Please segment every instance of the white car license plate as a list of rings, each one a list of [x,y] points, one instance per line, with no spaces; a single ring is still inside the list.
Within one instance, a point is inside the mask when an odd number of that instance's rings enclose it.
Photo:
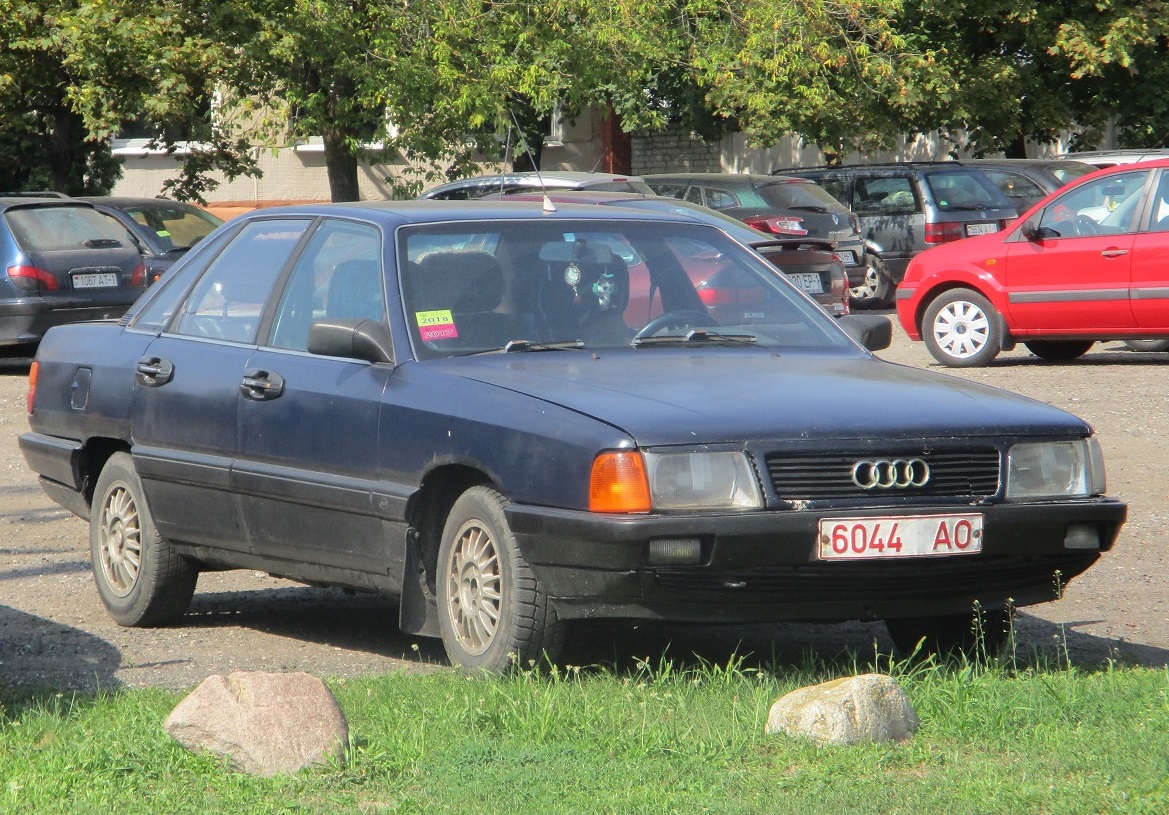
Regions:
[[[983,532],[983,517],[980,513],[954,515],[898,516],[822,519],[819,524],[818,559],[823,560],[883,559],[902,557],[938,556],[977,553],[981,551]]]
[[[117,287],[118,283],[118,276],[113,273],[88,273],[84,274],[75,274],[72,277],[74,289],[113,287]]]
[[[855,253],[850,250],[845,250],[836,252],[844,265],[849,266],[857,265]]]
[[[997,223],[972,223],[966,225],[966,235],[971,236],[989,234],[999,231]]]
[[[819,274],[813,273],[790,273],[786,275],[795,285],[803,291],[810,294],[818,294],[823,292],[822,283]]]

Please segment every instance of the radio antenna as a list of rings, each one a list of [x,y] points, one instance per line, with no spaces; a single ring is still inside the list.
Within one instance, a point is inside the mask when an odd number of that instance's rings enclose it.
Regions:
[[[543,194],[543,211],[547,213],[552,213],[557,211],[549,196],[537,163],[525,137],[523,140],[523,145],[526,152],[535,172],[539,184]],[[522,138],[523,132],[513,111],[509,109],[509,113],[516,129],[518,135]]]

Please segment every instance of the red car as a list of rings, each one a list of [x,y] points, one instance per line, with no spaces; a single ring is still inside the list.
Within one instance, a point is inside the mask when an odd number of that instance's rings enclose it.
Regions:
[[[913,340],[924,340],[935,359],[950,367],[983,366],[1019,342],[1043,360],[1070,360],[1085,354],[1097,340],[1126,340],[1136,348],[1149,347],[1149,340],[1169,339],[1169,159],[1098,170],[1047,196],[1001,233],[965,239],[925,251],[912,261],[895,297],[899,322]]]

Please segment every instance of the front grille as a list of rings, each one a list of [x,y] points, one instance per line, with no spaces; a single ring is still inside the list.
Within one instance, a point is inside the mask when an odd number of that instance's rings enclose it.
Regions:
[[[831,453],[771,453],[765,456],[766,467],[776,494],[781,500],[798,501],[868,498],[934,497],[964,499],[989,499],[997,494],[1000,481],[1000,452],[994,448],[945,451],[899,450],[843,454]],[[930,480],[925,486],[864,490],[852,481],[852,469],[858,461],[921,459],[930,466]]]

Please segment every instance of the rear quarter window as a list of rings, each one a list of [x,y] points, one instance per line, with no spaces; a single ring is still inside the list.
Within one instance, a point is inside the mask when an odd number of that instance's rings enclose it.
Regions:
[[[904,215],[922,212],[921,201],[910,178],[905,176],[877,177],[858,178],[855,183],[853,209],[858,215]]]

